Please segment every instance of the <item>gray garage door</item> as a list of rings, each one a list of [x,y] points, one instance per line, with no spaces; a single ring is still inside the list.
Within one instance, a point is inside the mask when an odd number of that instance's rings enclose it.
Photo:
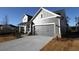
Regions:
[[[50,25],[41,25],[35,26],[35,33],[38,35],[50,36],[54,36],[54,24]]]

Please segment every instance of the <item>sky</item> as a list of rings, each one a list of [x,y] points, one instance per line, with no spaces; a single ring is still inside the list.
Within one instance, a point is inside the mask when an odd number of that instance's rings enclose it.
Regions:
[[[17,25],[21,22],[22,18],[24,15],[24,14],[28,14],[32,16],[34,16],[37,11],[38,11],[40,7],[0,7],[0,23],[3,23],[5,15],[6,16],[8,17],[8,23],[10,24]],[[53,11],[51,12],[64,9],[66,14],[66,17],[67,15],[70,19],[68,23],[70,26],[75,26],[76,21],[75,23],[75,17],[78,16],[79,16],[79,8],[77,7],[44,7],[50,11]]]

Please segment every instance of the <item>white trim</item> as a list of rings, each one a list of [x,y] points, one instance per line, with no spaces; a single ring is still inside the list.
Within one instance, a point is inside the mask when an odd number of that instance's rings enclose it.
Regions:
[[[25,30],[27,29],[25,25],[24,28],[24,33],[28,32]]]
[[[56,36],[56,32],[55,23],[54,24],[54,38]]]
[[[61,36],[60,24],[60,19],[58,20],[59,26],[59,35]]]
[[[35,14],[30,21],[32,21],[34,18],[42,8],[40,8]]]
[[[49,16],[51,17],[40,18],[43,20],[44,19],[55,18],[58,16]]]
[[[44,25],[51,25],[56,23],[42,23],[44,24],[38,24],[32,26]]]

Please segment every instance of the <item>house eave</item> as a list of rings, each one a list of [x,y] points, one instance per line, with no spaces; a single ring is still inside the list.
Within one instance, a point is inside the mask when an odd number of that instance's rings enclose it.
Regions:
[[[19,25],[27,25],[28,23],[29,22],[26,22],[22,23],[17,24]]]

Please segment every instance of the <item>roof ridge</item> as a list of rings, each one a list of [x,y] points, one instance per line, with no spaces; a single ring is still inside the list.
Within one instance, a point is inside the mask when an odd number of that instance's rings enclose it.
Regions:
[[[26,13],[24,15],[30,16],[33,17],[33,16]]]

